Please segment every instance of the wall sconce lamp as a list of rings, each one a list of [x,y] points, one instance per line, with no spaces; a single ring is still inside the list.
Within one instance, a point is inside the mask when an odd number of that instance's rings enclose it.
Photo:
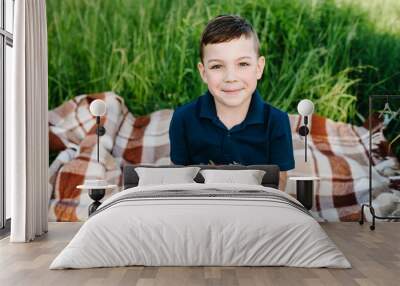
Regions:
[[[302,99],[298,104],[297,109],[299,114],[303,116],[303,124],[299,129],[298,133],[299,131],[300,136],[304,136],[305,138],[305,162],[307,162],[307,135],[309,134],[308,121],[308,117],[311,116],[314,110],[314,105],[312,101],[307,99]]]
[[[105,115],[106,113],[106,105],[104,101],[99,99],[95,99],[90,105],[89,109],[92,115],[96,117],[96,122],[97,128],[96,126],[97,142],[97,160],[99,163],[99,138],[105,134],[106,130],[104,127],[100,125],[100,117]]]

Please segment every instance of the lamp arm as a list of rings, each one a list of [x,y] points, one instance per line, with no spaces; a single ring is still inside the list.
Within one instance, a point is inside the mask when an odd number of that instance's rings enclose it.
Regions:
[[[305,162],[307,162],[307,136],[309,133],[309,128],[307,127],[308,121],[308,116],[304,116],[304,125],[299,128],[298,132],[300,135],[301,136],[305,137]]]
[[[305,140],[305,162],[307,162],[307,135],[306,133]]]
[[[100,138],[99,134],[100,122],[100,117],[98,116],[96,116],[96,123],[97,127],[96,127],[97,143],[97,162],[99,162],[99,136]]]
[[[305,116],[304,119],[304,123],[306,127],[305,143],[305,162],[307,162],[307,148],[308,150],[307,146],[308,148],[307,143],[307,136],[309,132],[309,130],[307,126],[308,122],[308,116]]]
[[[101,135],[102,137],[105,133],[106,131],[105,127],[100,125],[100,116],[96,116],[96,127],[97,143],[97,160],[99,163],[99,141]]]

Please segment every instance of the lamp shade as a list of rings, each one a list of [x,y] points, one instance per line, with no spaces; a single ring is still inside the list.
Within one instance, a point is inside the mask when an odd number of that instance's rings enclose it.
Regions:
[[[312,101],[307,99],[304,99],[299,102],[297,107],[298,113],[302,115],[303,116],[308,116],[312,114],[314,110],[314,105]]]
[[[99,99],[95,99],[90,105],[89,109],[92,115],[97,116],[101,116],[105,115],[106,111],[106,105],[104,101]]]

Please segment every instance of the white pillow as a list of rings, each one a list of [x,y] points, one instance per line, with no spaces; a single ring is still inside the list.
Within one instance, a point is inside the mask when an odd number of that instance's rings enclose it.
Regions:
[[[208,169],[199,171],[204,178],[206,183],[229,183],[244,184],[257,185],[261,185],[264,176],[266,172],[262,170],[223,170]]]
[[[194,179],[200,169],[199,167],[188,167],[166,168],[154,168],[138,167],[134,169],[138,173],[139,179],[138,186],[155,185],[174,184],[195,183]]]

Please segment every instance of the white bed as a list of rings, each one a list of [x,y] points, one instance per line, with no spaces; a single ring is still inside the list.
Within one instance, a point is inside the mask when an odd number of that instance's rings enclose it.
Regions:
[[[274,188],[254,185],[234,184],[206,184],[192,183],[184,184],[141,186],[127,189],[113,196],[104,202],[93,216],[89,218],[72,240],[50,265],[50,269],[103,267],[136,265],[155,266],[276,266],[350,268],[350,263],[322,229],[316,220],[298,206],[299,202],[290,196]],[[158,197],[151,196],[146,198],[146,194],[164,193],[176,191],[174,196]],[[194,191],[204,196],[190,196]],[[218,196],[224,192],[234,195]],[[253,195],[253,191],[261,196]]]

